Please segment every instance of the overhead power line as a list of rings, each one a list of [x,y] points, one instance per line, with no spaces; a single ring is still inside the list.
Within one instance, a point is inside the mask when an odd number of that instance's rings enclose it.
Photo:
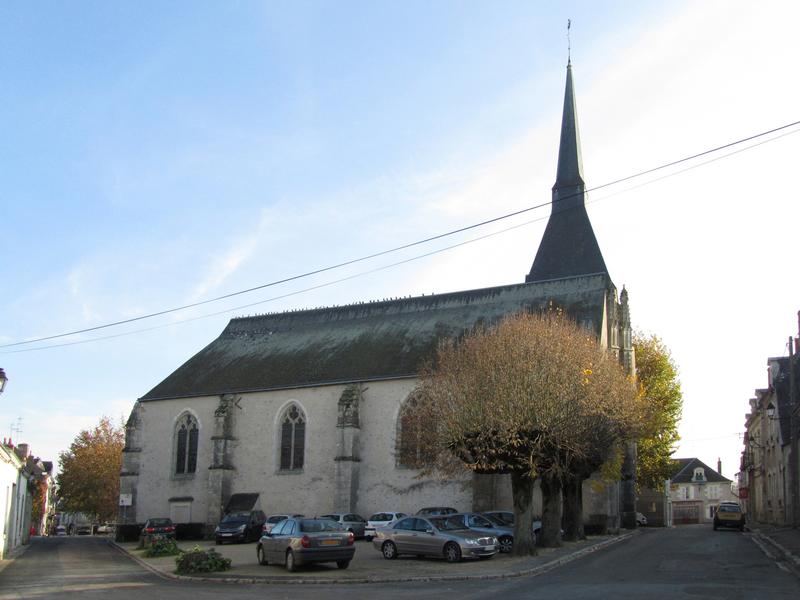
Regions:
[[[511,212],[476,223],[388,249],[306,272],[204,300],[100,325],[11,343],[0,344],[0,348],[7,348],[36,343],[104,329],[144,320],[193,308],[323,273],[428,243],[527,213],[551,205],[552,200]],[[588,193],[603,189],[681,164],[799,125],[800,121],[796,121],[752,135],[688,156],[611,181],[585,190]],[[577,193],[562,199],[578,196],[583,193]]]

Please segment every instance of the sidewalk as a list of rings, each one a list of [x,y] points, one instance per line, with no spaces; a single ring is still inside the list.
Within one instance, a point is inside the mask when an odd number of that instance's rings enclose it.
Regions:
[[[593,536],[581,542],[565,542],[561,548],[538,549],[538,557],[517,557],[499,554],[490,560],[482,561],[468,560],[452,565],[441,559],[408,557],[402,556],[395,560],[387,560],[367,541],[356,541],[356,553],[348,569],[340,571],[334,563],[303,566],[296,573],[288,573],[283,566],[262,566],[257,563],[255,543],[216,546],[213,542],[178,542],[180,549],[187,550],[198,544],[203,549],[214,548],[222,555],[232,560],[232,568],[226,572],[196,575],[175,575],[175,557],[145,558],[135,542],[122,543],[110,542],[141,565],[166,578],[238,583],[323,584],[386,583],[416,581],[439,581],[477,579],[488,579],[540,574],[596,551],[637,535],[638,530],[614,536]]]
[[[752,532],[755,537],[766,544],[779,561],[785,563],[796,575],[800,576],[800,529],[796,529],[791,527],[783,527],[752,522],[747,524],[747,528]]]

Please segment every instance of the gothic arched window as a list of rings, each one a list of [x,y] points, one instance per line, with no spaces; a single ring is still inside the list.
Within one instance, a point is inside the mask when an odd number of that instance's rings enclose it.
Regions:
[[[415,408],[418,400],[416,395],[412,394],[402,405],[398,418],[396,444],[396,462],[398,466],[406,468],[419,468],[428,463],[432,460],[432,449],[425,447],[422,434],[425,421]]]
[[[175,474],[179,475],[196,473],[198,447],[199,431],[197,419],[188,413],[181,416],[176,424],[175,437]]]
[[[299,470],[303,468],[304,461],[305,429],[306,422],[304,414],[295,404],[291,404],[286,410],[281,418],[280,453],[280,470]]]

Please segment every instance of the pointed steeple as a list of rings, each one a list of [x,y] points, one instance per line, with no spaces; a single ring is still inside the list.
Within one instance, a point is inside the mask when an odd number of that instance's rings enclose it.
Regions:
[[[571,62],[568,62],[560,141],[556,183],[554,189],[571,186],[584,185],[582,159],[578,126],[576,105],[572,75]]]
[[[551,214],[540,245],[526,282],[531,282],[608,272],[585,208],[585,188],[571,62],[568,62],[556,181],[552,189],[552,199]]]

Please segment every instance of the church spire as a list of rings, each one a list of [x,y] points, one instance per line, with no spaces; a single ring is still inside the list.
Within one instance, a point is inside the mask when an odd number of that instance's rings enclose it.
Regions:
[[[571,61],[568,61],[556,181],[552,189],[551,214],[530,273],[526,276],[526,282],[539,281],[599,273],[608,273],[585,207],[585,189]]]

